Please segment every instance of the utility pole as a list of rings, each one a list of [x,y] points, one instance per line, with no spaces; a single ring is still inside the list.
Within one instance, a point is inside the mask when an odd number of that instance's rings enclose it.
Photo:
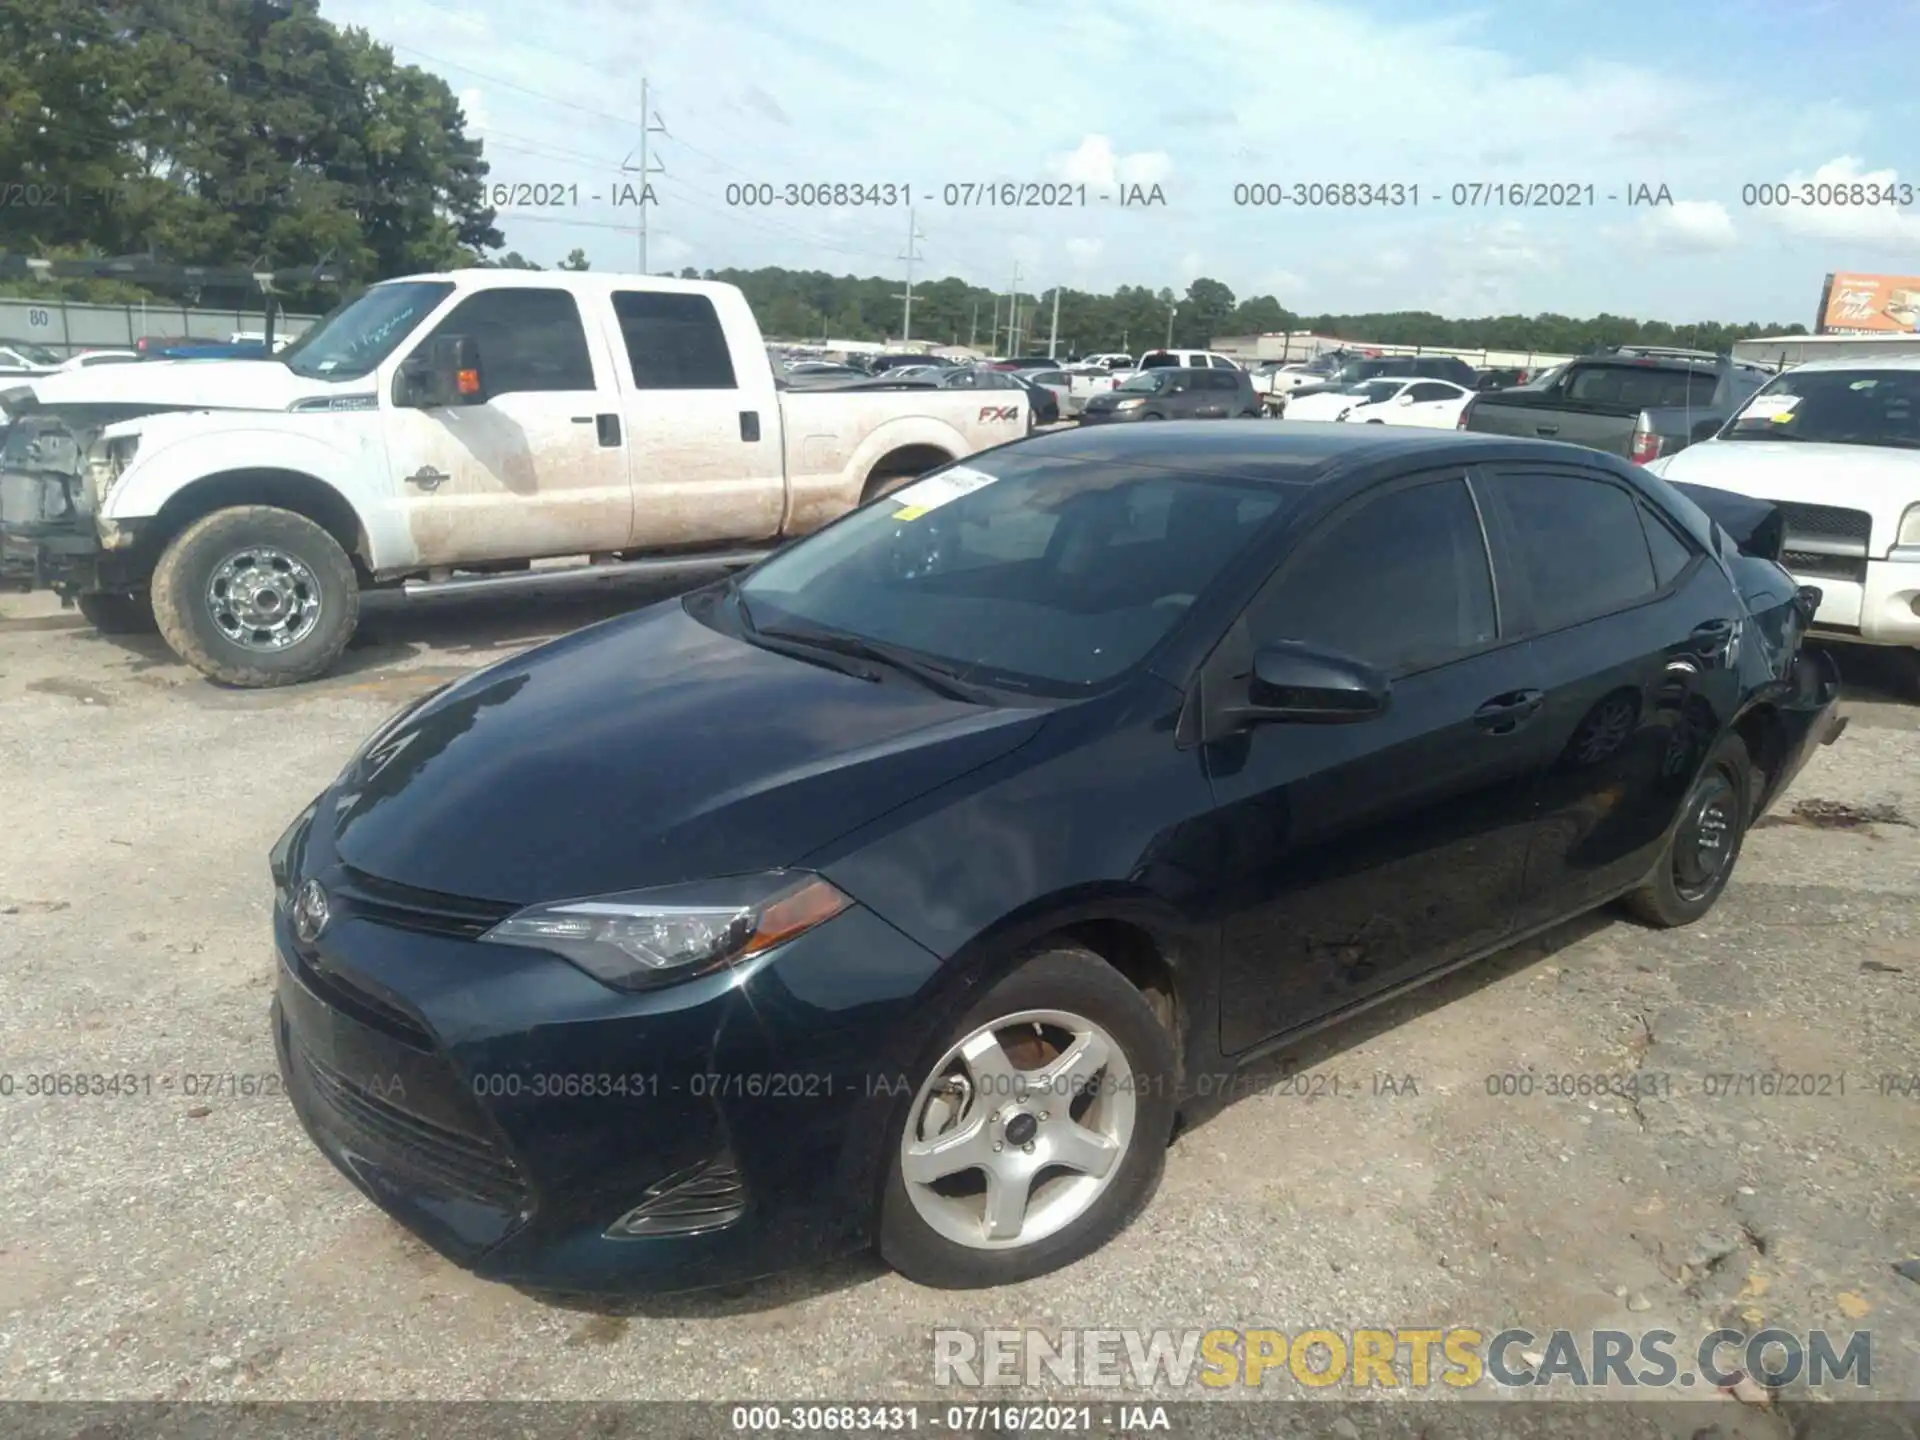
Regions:
[[[1020,267],[1016,261],[1009,291],[1008,342],[1008,358],[1013,358],[1018,352],[1016,325],[1018,312],[1018,288],[1021,281]]]
[[[623,161],[621,169],[625,173],[638,173],[641,177],[640,184],[638,248],[639,274],[648,274],[648,224],[650,175],[665,173],[663,169],[649,154],[648,136],[655,133],[665,135],[667,131],[657,114],[649,109],[649,83],[643,76],[641,90],[642,133],[638,150],[639,164],[635,166]]]
[[[1057,285],[1053,290],[1053,300],[1048,353],[1049,359],[1055,358],[1058,334],[1060,289]]]
[[[1000,296],[995,294],[990,329],[989,349],[993,350],[998,348],[1000,329]]]
[[[974,348],[977,337],[977,324],[979,303],[976,295],[973,302],[968,344],[969,349]]]
[[[1179,308],[1178,303],[1170,304],[1167,326],[1165,348],[1171,348],[1172,344],[1174,319]]]
[[[917,230],[914,209],[909,207],[909,233],[905,250],[899,258],[906,261],[906,280],[904,293],[893,297],[904,300],[904,312],[902,342],[910,341],[913,293],[913,264],[920,258],[915,251],[915,241],[927,238]]]

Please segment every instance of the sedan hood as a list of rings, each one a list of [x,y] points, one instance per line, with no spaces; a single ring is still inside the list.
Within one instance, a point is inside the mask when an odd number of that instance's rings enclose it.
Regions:
[[[1037,732],[1045,711],[975,706],[944,698],[891,671],[878,684],[753,646],[701,624],[675,600],[579,632],[458,682],[384,734],[342,775],[335,798],[335,850],[348,865],[380,879],[454,896],[523,904],[794,865],[826,843],[1010,751]]]

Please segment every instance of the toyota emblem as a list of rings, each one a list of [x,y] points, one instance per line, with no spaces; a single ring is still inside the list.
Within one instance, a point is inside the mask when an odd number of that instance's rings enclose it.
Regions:
[[[304,944],[312,944],[324,930],[330,919],[330,907],[325,889],[318,881],[309,879],[299,888],[293,909],[292,916],[296,936]]]

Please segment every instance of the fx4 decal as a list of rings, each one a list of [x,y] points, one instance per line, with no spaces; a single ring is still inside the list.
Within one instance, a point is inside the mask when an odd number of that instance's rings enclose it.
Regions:
[[[989,406],[981,408],[978,418],[979,422],[1003,422],[1016,420],[1019,414],[1019,406]]]

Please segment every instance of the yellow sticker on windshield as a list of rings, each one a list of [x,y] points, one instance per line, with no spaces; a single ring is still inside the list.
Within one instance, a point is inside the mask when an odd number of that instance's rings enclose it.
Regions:
[[[999,477],[963,465],[950,467],[939,474],[916,482],[895,493],[894,502],[902,506],[890,517],[897,522],[915,520],[936,509],[995,482]]]

